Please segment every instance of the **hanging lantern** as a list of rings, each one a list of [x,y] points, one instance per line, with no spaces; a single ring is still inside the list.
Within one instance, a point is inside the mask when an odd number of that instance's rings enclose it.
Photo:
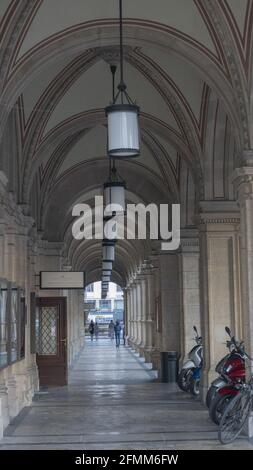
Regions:
[[[113,265],[112,261],[103,261],[102,266],[102,270],[105,271],[112,271],[112,263]]]
[[[109,282],[110,280],[110,275],[103,275],[102,278],[102,282]]]
[[[140,153],[139,122],[138,123],[139,107],[135,104],[134,104],[127,92],[127,87],[124,81],[123,58],[123,32],[122,9],[122,0],[119,0],[119,12],[120,40],[120,82],[118,86],[118,92],[116,96],[113,95],[113,104],[105,108],[105,112],[107,117],[108,137],[108,153],[111,158],[124,158],[137,157]],[[117,103],[118,98],[121,100]]]
[[[116,169],[115,165],[115,161],[113,161],[113,166],[110,165],[109,179],[104,185],[104,200],[105,208],[104,212],[105,216],[104,218],[104,222],[108,221],[113,214],[121,213],[125,212],[125,191],[126,185],[120,176]]]
[[[140,154],[139,131],[138,114],[139,116],[139,107],[133,104],[112,104],[106,108],[106,112],[108,127],[108,153],[111,158],[125,158],[136,157]]]
[[[104,184],[104,193],[105,209],[104,213],[109,214],[123,212],[125,211],[125,184],[121,182],[108,182]]]
[[[103,254],[103,262],[105,261],[109,261],[111,262],[115,260],[115,243],[112,241],[108,240],[104,240],[102,244]]]

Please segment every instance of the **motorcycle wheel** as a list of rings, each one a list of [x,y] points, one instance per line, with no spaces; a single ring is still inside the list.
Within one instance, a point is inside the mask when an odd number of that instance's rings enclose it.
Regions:
[[[217,387],[211,385],[209,389],[208,390],[206,397],[206,404],[207,408],[209,408],[212,401],[216,393],[217,389]]]
[[[194,396],[199,396],[200,390],[200,379],[196,379],[192,377],[191,376],[189,388],[190,393]]]
[[[182,369],[179,374],[178,377],[177,383],[179,387],[182,391],[187,392],[189,389],[189,385],[190,379],[193,373],[192,369]]]
[[[220,422],[224,412],[229,403],[233,397],[235,395],[219,395],[219,393],[217,393],[214,397],[210,405],[209,410],[209,415],[211,419],[214,423],[218,425]]]

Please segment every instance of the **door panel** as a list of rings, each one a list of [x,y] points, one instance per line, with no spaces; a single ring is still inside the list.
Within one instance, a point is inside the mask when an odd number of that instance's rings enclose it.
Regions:
[[[36,356],[39,373],[40,385],[54,386],[61,385],[65,385],[67,382],[67,333],[66,310],[66,299],[62,297],[53,297],[48,298],[39,298],[37,304],[35,324],[36,344]]]

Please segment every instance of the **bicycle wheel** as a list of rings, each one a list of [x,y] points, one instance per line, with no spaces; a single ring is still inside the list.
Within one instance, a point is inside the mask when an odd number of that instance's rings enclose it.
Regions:
[[[220,422],[218,436],[219,439],[222,444],[228,444],[233,442],[238,436],[241,432],[246,421],[249,415],[251,408],[251,395],[249,390],[242,390],[232,399],[226,408]]]

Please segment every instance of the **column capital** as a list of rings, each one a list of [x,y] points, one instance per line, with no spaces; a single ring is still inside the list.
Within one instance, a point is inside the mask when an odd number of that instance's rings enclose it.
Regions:
[[[249,150],[244,150],[240,159],[239,160],[239,167],[253,167],[253,149],[247,149]]]
[[[244,201],[244,200],[253,199],[253,166],[251,167],[243,166],[245,167],[236,168],[233,173],[232,176],[232,181],[234,185],[235,190],[237,194],[238,202],[240,203]]]
[[[181,232],[181,244],[180,248],[182,253],[190,253],[190,252],[194,253],[198,253],[199,251],[199,233],[197,228],[190,228],[188,229],[182,229]]]
[[[236,201],[201,201],[199,204],[199,209],[200,209],[198,217],[198,225],[203,226],[210,224],[236,224],[240,223],[240,213],[238,205]]]

